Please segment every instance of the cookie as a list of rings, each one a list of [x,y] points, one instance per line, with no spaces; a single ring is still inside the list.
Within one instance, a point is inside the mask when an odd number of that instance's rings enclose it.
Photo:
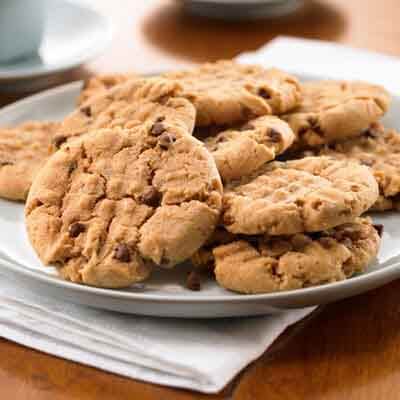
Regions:
[[[227,289],[240,293],[255,294],[297,289],[339,281],[346,279],[365,270],[378,253],[380,242],[378,231],[374,227],[369,219],[360,218],[352,222],[315,234],[309,234],[299,233],[291,236],[277,237],[258,236],[247,238],[243,237],[228,244],[218,246],[213,249],[213,255],[215,259],[215,274],[218,284]]]
[[[296,78],[277,69],[268,69],[255,65],[242,65],[232,61],[220,61],[213,63],[205,64],[193,70],[168,73],[165,77],[179,80],[182,86],[179,94],[188,99],[193,103],[197,111],[196,125],[200,126],[229,124],[247,120],[259,116],[270,114],[279,114],[286,113],[299,104],[301,98],[299,85]]]
[[[139,78],[139,76],[135,74],[108,74],[104,75],[97,75],[92,77],[85,82],[77,101],[77,105],[79,106],[86,102],[89,98],[97,96],[106,93],[108,90],[117,85],[125,82],[131,79]]]
[[[90,99],[71,114],[65,118],[61,125],[60,131],[54,141],[54,149],[58,148],[70,140],[97,129],[118,127],[127,128],[132,128],[150,120],[156,123],[159,116],[168,117],[169,125],[173,124],[177,127],[192,134],[195,118],[195,110],[192,104],[184,98],[174,97],[179,87],[178,82],[160,78],[149,78],[147,79],[135,79],[116,86],[105,93]]]
[[[60,125],[54,122],[27,122],[13,128],[0,128],[0,197],[12,200],[21,201],[25,200],[29,191],[32,181],[39,170],[49,156],[49,148],[53,137]]]
[[[336,159],[357,161],[364,165],[370,167],[375,178],[378,183],[380,196],[372,208],[381,211],[393,209],[399,209],[400,203],[400,134],[392,129],[386,129],[380,124],[374,124],[367,130],[362,133],[359,137],[322,148],[315,152],[323,155],[327,155]]]
[[[303,159],[284,162],[275,161],[266,164],[250,175],[228,183],[224,186],[223,211],[223,216],[222,220],[226,229],[234,233],[253,234],[284,235],[305,232],[321,231],[353,220],[371,207],[378,198],[378,186],[369,168],[354,162],[336,160],[326,157],[308,157]]]
[[[114,288],[124,287],[147,278],[154,264],[169,268],[190,257],[207,239],[212,233],[219,217],[222,198],[222,185],[213,159],[202,143],[181,129],[169,123],[166,117],[163,130],[155,130],[153,124],[148,122],[130,130],[119,128],[94,131],[64,146],[51,157],[34,181],[26,205],[26,223],[30,241],[43,263],[57,266],[59,272],[65,279],[89,285]]]
[[[241,176],[250,174],[268,161],[274,160],[277,155],[281,154],[290,147],[293,142],[295,137],[293,132],[286,122],[274,116],[263,116],[255,119],[235,129],[231,129],[223,131],[214,136],[206,138],[204,142],[207,148],[212,154],[215,160],[220,174],[223,180],[227,181],[240,178]]]
[[[366,129],[384,115],[390,105],[390,97],[383,87],[362,82],[330,81],[319,81],[302,84],[302,91],[303,99],[301,105],[289,114],[282,116],[289,124],[297,136],[296,144],[298,148],[314,147],[344,139],[358,136],[362,130]]]

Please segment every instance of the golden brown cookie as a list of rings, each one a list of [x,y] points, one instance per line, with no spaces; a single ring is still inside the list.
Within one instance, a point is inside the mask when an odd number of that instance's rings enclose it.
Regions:
[[[289,111],[299,104],[301,98],[299,86],[297,79],[289,74],[273,68],[268,69],[255,65],[242,65],[232,61],[219,61],[214,63],[204,64],[197,68],[187,71],[174,72],[166,74],[167,78],[179,80],[182,86],[178,93],[192,102],[197,110],[196,126],[229,124],[245,121],[258,116],[270,114],[281,114]]]
[[[50,146],[53,137],[60,125],[54,122],[32,122],[25,123],[13,128],[0,128],[0,197],[12,200],[25,201],[32,182],[37,173],[49,156],[50,152]]]
[[[174,97],[180,85],[175,81],[159,78],[132,80],[114,87],[103,94],[90,99],[71,114],[65,118],[61,125],[60,131],[55,139],[55,148],[59,147],[72,138],[78,137],[92,130],[117,127],[130,128],[140,125],[147,121],[152,121],[156,124],[158,116],[168,117],[168,123],[186,131],[192,134],[195,118],[195,110],[192,104],[184,98]]]
[[[66,144],[50,158],[33,183],[26,205],[26,222],[30,240],[43,263],[55,265],[65,279],[84,284],[103,287],[124,287],[147,278],[155,264],[169,268],[190,257],[207,239],[212,233],[218,220],[221,206],[222,185],[213,159],[202,143],[172,123],[165,117],[156,130],[150,121],[130,130],[117,128],[94,131]]]
[[[379,234],[369,219],[359,218],[352,222],[324,231],[312,234],[299,233],[291,236],[277,237],[258,236],[254,237],[248,237],[242,236],[231,243],[215,247],[212,252],[215,259],[215,273],[217,281],[224,288],[242,293],[253,294],[297,289],[339,281],[343,280],[364,271],[378,253],[380,242]]]
[[[357,161],[366,166],[370,167],[374,176],[378,183],[380,196],[372,208],[373,210],[380,211],[394,209],[398,209],[400,205],[400,134],[392,129],[385,129],[381,124],[374,124],[360,136],[350,140],[330,145],[314,152],[323,155],[327,155],[336,159]]]
[[[219,173],[224,181],[229,181],[250,174],[268,161],[274,160],[277,155],[281,154],[291,146],[295,137],[293,132],[286,122],[274,116],[262,116],[248,122],[241,126],[223,131],[214,136],[210,136],[204,140],[206,147],[212,154],[216,162]]]
[[[353,220],[371,207],[378,198],[378,186],[369,168],[350,161],[336,160],[326,157],[307,157],[302,159],[284,162],[276,162],[267,163],[252,174],[241,179],[227,183],[224,188],[223,209],[223,222],[226,229],[233,233],[252,234],[283,235],[304,232],[321,231]]]
[[[390,105],[390,96],[383,87],[362,82],[350,81],[319,81],[302,84],[303,101],[299,107],[283,117],[290,125],[297,137],[296,144],[298,148],[314,147],[359,135],[362,130],[366,129],[384,115]]]
[[[90,98],[106,93],[110,89],[115,86],[125,82],[131,79],[136,79],[140,77],[135,74],[126,74],[113,74],[97,75],[92,77],[85,82],[81,92],[77,101],[77,105],[79,106],[86,102]]]

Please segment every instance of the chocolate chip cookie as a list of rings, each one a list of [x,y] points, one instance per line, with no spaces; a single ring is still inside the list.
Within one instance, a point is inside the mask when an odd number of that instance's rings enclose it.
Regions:
[[[400,205],[400,134],[392,129],[386,129],[380,124],[373,124],[370,128],[362,133],[361,136],[329,146],[327,146],[315,152],[322,155],[327,155],[336,159],[357,161],[364,165],[370,167],[373,174],[378,183],[380,196],[372,208],[374,210],[381,211],[395,209],[399,209]]]
[[[148,121],[132,129],[113,128],[94,131],[68,143],[52,155],[33,183],[26,205],[26,222],[30,240],[43,263],[55,265],[65,279],[89,285],[114,288],[124,287],[147,278],[155,265],[170,267],[190,257],[207,239],[212,233],[218,220],[221,207],[222,185],[214,160],[203,144],[173,123],[169,123],[167,115],[158,114],[157,122]]]
[[[221,61],[214,63],[205,64],[192,70],[165,74],[166,78],[179,80],[182,86],[178,93],[193,103],[197,111],[196,125],[203,126],[214,124],[231,124],[236,122],[245,121],[255,117],[270,114],[281,114],[289,111],[299,104],[301,98],[299,85],[296,78],[277,69],[268,69],[255,65],[242,65],[232,61]]]
[[[215,259],[215,273],[217,281],[224,288],[242,293],[253,294],[297,289],[339,281],[343,280],[363,271],[377,255],[380,243],[380,236],[369,219],[359,218],[352,222],[315,234],[298,233],[294,235],[281,237],[253,236],[247,238],[243,236],[231,243],[215,247],[212,252]]]
[[[308,82],[302,85],[303,99],[301,105],[290,113],[282,117],[289,123],[297,137],[296,146],[302,148],[313,147],[360,135],[361,131],[368,128],[370,124],[377,121],[388,109],[390,102],[390,96],[383,87],[362,82],[330,81]]]
[[[86,102],[90,98],[106,93],[110,89],[115,86],[125,82],[131,79],[139,78],[139,76],[135,74],[108,74],[104,75],[97,75],[92,77],[84,83],[84,85],[77,101],[77,105],[79,106]]]
[[[204,142],[207,148],[212,154],[215,160],[222,179],[226,181],[239,178],[245,175],[251,174],[255,170],[268,161],[274,160],[277,155],[281,154],[290,147],[293,142],[295,137],[293,132],[286,122],[274,116],[263,116],[250,121],[240,126],[236,129],[231,129],[223,131],[214,136],[206,138]]]
[[[227,230],[234,233],[251,234],[285,235],[303,232],[321,231],[353,220],[371,207],[378,198],[378,185],[369,168],[350,161],[336,160],[326,157],[307,157],[302,159],[284,162],[275,161],[264,165],[253,173],[238,180],[227,183],[224,188],[223,209],[223,223]]]
[[[78,137],[92,130],[117,127],[130,128],[140,125],[147,121],[156,121],[159,116],[168,117],[168,124],[176,126],[190,133],[193,131],[196,111],[191,103],[184,98],[174,97],[180,85],[175,81],[159,78],[149,78],[147,79],[134,79],[114,87],[103,94],[90,99],[71,114],[62,122],[60,131],[54,141],[54,148],[58,148],[71,139]]]
[[[0,128],[0,197],[12,200],[23,201],[25,200],[29,191],[32,181],[37,173],[49,156],[50,152],[49,148],[53,137],[60,125],[54,122],[27,122],[13,128]]]

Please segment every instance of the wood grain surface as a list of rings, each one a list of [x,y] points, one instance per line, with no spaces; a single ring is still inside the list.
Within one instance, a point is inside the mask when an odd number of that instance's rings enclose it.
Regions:
[[[96,399],[185,400],[204,399],[267,400],[317,399],[376,400],[400,400],[400,282],[395,282],[373,292],[321,308],[315,314],[288,330],[262,357],[247,368],[220,395],[208,396],[188,391],[172,389],[127,379],[41,353],[0,339],[0,399],[27,400]],[[59,77],[59,83],[87,77],[94,73],[120,71],[154,72],[221,58],[230,58],[241,52],[255,49],[280,34],[329,40],[400,56],[400,0],[345,0],[307,1],[305,7],[294,15],[276,20],[266,20],[255,22],[232,23],[190,17],[184,14],[178,2],[148,0],[144,1],[126,0],[96,0],[95,7],[109,15],[114,22],[116,30],[112,45],[95,61]],[[23,95],[0,94],[0,104],[7,104]]]

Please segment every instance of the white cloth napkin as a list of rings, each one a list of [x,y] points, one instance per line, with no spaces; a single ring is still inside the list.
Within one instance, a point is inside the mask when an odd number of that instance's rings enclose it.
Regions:
[[[288,326],[308,315],[313,308],[302,309],[267,317],[208,320],[191,320],[147,317],[116,313],[72,304],[27,291],[0,275],[0,336],[24,345],[47,353],[129,377],[154,383],[190,389],[208,393],[218,392],[242,369],[252,361],[261,355]]]
[[[154,318],[120,314],[66,303],[27,291],[4,277],[0,277],[0,336],[47,353],[136,379],[211,393],[219,391],[243,368],[262,354],[287,327],[310,313],[313,308],[295,310],[277,315],[264,317],[217,320],[186,320]],[[244,62],[256,62],[266,65],[273,65],[293,72],[319,74],[336,78],[353,78],[371,80],[393,88],[391,77],[397,76],[399,61],[390,57],[321,42],[286,38],[278,38],[257,52],[243,55],[238,59]]]

